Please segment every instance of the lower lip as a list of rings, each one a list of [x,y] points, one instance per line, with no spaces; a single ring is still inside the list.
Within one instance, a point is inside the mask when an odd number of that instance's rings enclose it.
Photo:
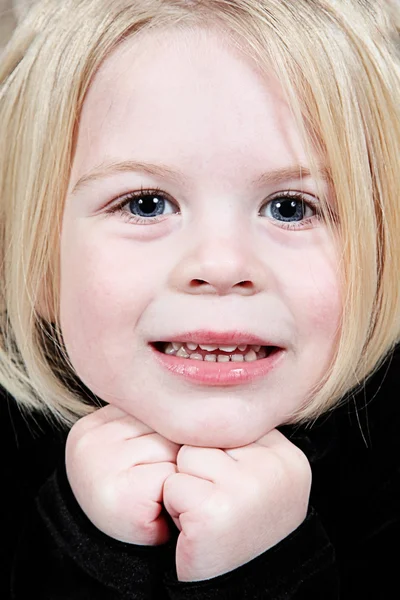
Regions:
[[[231,362],[225,363],[211,362],[180,358],[172,355],[168,355],[160,352],[151,346],[155,357],[159,364],[173,374],[204,385],[221,386],[232,386],[247,383],[266,376],[281,362],[285,353],[283,349],[273,351],[268,357],[251,362],[235,363]]]

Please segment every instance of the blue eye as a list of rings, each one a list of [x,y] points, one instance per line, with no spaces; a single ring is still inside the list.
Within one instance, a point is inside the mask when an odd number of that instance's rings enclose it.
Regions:
[[[317,212],[316,202],[312,202],[311,200],[306,200],[302,195],[290,193],[291,194],[286,193],[267,202],[260,211],[260,216],[265,216],[275,221],[286,223],[292,223],[301,222],[316,216]]]
[[[127,202],[126,206],[132,215],[144,218],[152,218],[175,212],[174,208],[171,202],[165,198],[162,194],[149,192],[145,192],[138,195],[136,195]]]
[[[130,193],[120,199],[119,203],[110,207],[107,211],[108,214],[117,214],[124,218],[128,223],[138,224],[142,225],[149,224],[153,224],[162,221],[165,216],[173,214],[179,214],[179,208],[173,201],[168,199],[167,195],[163,191],[156,189],[146,190],[142,190]]]

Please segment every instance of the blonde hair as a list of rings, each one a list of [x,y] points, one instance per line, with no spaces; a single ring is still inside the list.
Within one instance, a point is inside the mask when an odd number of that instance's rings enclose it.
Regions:
[[[78,120],[87,89],[104,59],[128,36],[165,27],[211,27],[223,29],[233,42],[252,57],[263,69],[276,72],[308,149],[312,166],[316,173],[315,150],[328,170],[335,197],[335,219],[326,216],[339,247],[343,305],[343,315],[333,363],[322,381],[292,421],[305,421],[325,412],[375,370],[400,338],[400,214],[399,207],[400,185],[400,83],[398,35],[399,9],[393,4],[369,0],[112,0],[41,0],[18,27],[0,62],[0,383],[22,406],[44,410],[69,423],[94,409],[66,356],[58,323],[59,301],[59,242],[63,209],[74,150]]]

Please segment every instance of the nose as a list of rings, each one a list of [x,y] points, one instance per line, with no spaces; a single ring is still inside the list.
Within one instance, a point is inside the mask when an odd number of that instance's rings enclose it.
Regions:
[[[197,240],[192,238],[188,248],[183,254],[170,275],[170,283],[173,288],[182,292],[194,294],[206,294],[223,296],[234,293],[249,296],[258,293],[265,288],[267,275],[266,266],[257,252],[254,242],[249,234],[243,235],[238,232],[224,233],[212,231],[200,234]]]

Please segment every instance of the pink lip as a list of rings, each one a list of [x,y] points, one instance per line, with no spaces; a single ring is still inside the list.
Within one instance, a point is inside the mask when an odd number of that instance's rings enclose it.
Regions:
[[[182,358],[160,352],[152,345],[150,346],[158,363],[173,374],[203,385],[216,386],[231,386],[244,384],[266,376],[280,363],[286,353],[284,349],[250,334],[245,334],[237,332],[217,333],[202,331],[197,331],[176,336],[167,340],[173,342],[195,342],[205,344],[245,344],[271,346],[275,346],[276,350],[270,355],[265,358],[252,362],[233,363],[233,362],[224,363],[200,361]]]
[[[175,342],[191,342],[201,344],[212,344],[219,345],[242,344],[268,346],[278,346],[278,343],[264,340],[257,336],[247,333],[238,331],[218,332],[213,332],[205,330],[198,330],[187,333],[177,334],[164,340],[154,340],[154,342],[158,341]]]

